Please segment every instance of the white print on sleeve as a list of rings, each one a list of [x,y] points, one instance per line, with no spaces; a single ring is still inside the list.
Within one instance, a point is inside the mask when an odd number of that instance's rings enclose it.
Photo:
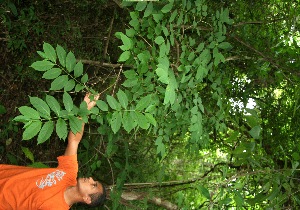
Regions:
[[[47,175],[47,177],[45,179],[43,178],[36,181],[36,184],[38,188],[42,189],[47,186],[50,187],[54,184],[54,185],[58,182],[56,181],[60,181],[64,178],[63,177],[66,173],[62,171],[58,170],[55,171]]]

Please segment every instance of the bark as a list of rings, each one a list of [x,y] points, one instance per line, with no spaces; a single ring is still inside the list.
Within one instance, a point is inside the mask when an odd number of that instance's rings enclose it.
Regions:
[[[142,199],[147,198],[149,203],[151,203],[169,210],[176,210],[178,209],[177,205],[174,204],[167,200],[165,200],[159,197],[150,196],[146,193],[136,192],[130,191],[132,192],[123,192],[121,196],[122,198],[123,199],[127,201],[140,200],[144,200]]]

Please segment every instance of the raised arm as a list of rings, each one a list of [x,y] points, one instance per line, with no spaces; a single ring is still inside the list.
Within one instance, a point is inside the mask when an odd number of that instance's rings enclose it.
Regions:
[[[82,138],[84,130],[84,122],[82,122],[82,128],[80,132],[78,132],[75,134],[71,131],[69,132],[68,137],[68,144],[64,154],[66,156],[73,155],[77,154],[78,146]],[[95,106],[97,99],[98,101],[99,95],[94,96],[94,100],[91,101],[89,97],[90,97],[90,94],[86,94],[85,98],[84,96],[84,100],[87,104],[87,106],[88,110],[92,109]]]

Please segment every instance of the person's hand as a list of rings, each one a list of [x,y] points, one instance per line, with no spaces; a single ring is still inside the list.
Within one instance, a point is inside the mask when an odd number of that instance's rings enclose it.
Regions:
[[[90,110],[96,105],[96,102],[99,98],[100,94],[93,95],[93,97],[94,97],[92,101],[91,102],[91,98],[90,100],[91,93],[87,93],[84,98],[84,100],[87,104],[87,109]]]

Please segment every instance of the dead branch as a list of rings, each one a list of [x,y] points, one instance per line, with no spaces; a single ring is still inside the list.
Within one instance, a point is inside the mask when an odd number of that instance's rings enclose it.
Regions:
[[[129,65],[120,64],[104,63],[103,63],[99,61],[86,60],[82,59],[84,60],[79,59],[78,62],[79,60],[84,64],[88,64],[93,66],[97,66],[101,67],[110,68],[116,69],[121,67],[122,66],[127,69],[129,68],[133,68],[133,66]]]
[[[107,35],[107,39],[104,49],[103,53],[103,57],[105,60],[107,53],[108,47],[110,40],[112,30],[114,21],[114,18],[116,10],[114,10],[113,17],[110,23],[108,37]]]
[[[123,8],[122,3],[118,0],[112,0],[121,8]]]
[[[130,191],[131,192],[123,192],[121,196],[122,198],[123,199],[128,201],[141,200],[145,199],[146,197],[148,200],[148,202],[152,203],[158,206],[163,207],[166,209],[171,210],[176,210],[178,209],[177,205],[174,204],[167,200],[165,200],[159,197],[154,197],[150,196],[146,193],[142,193]]]

